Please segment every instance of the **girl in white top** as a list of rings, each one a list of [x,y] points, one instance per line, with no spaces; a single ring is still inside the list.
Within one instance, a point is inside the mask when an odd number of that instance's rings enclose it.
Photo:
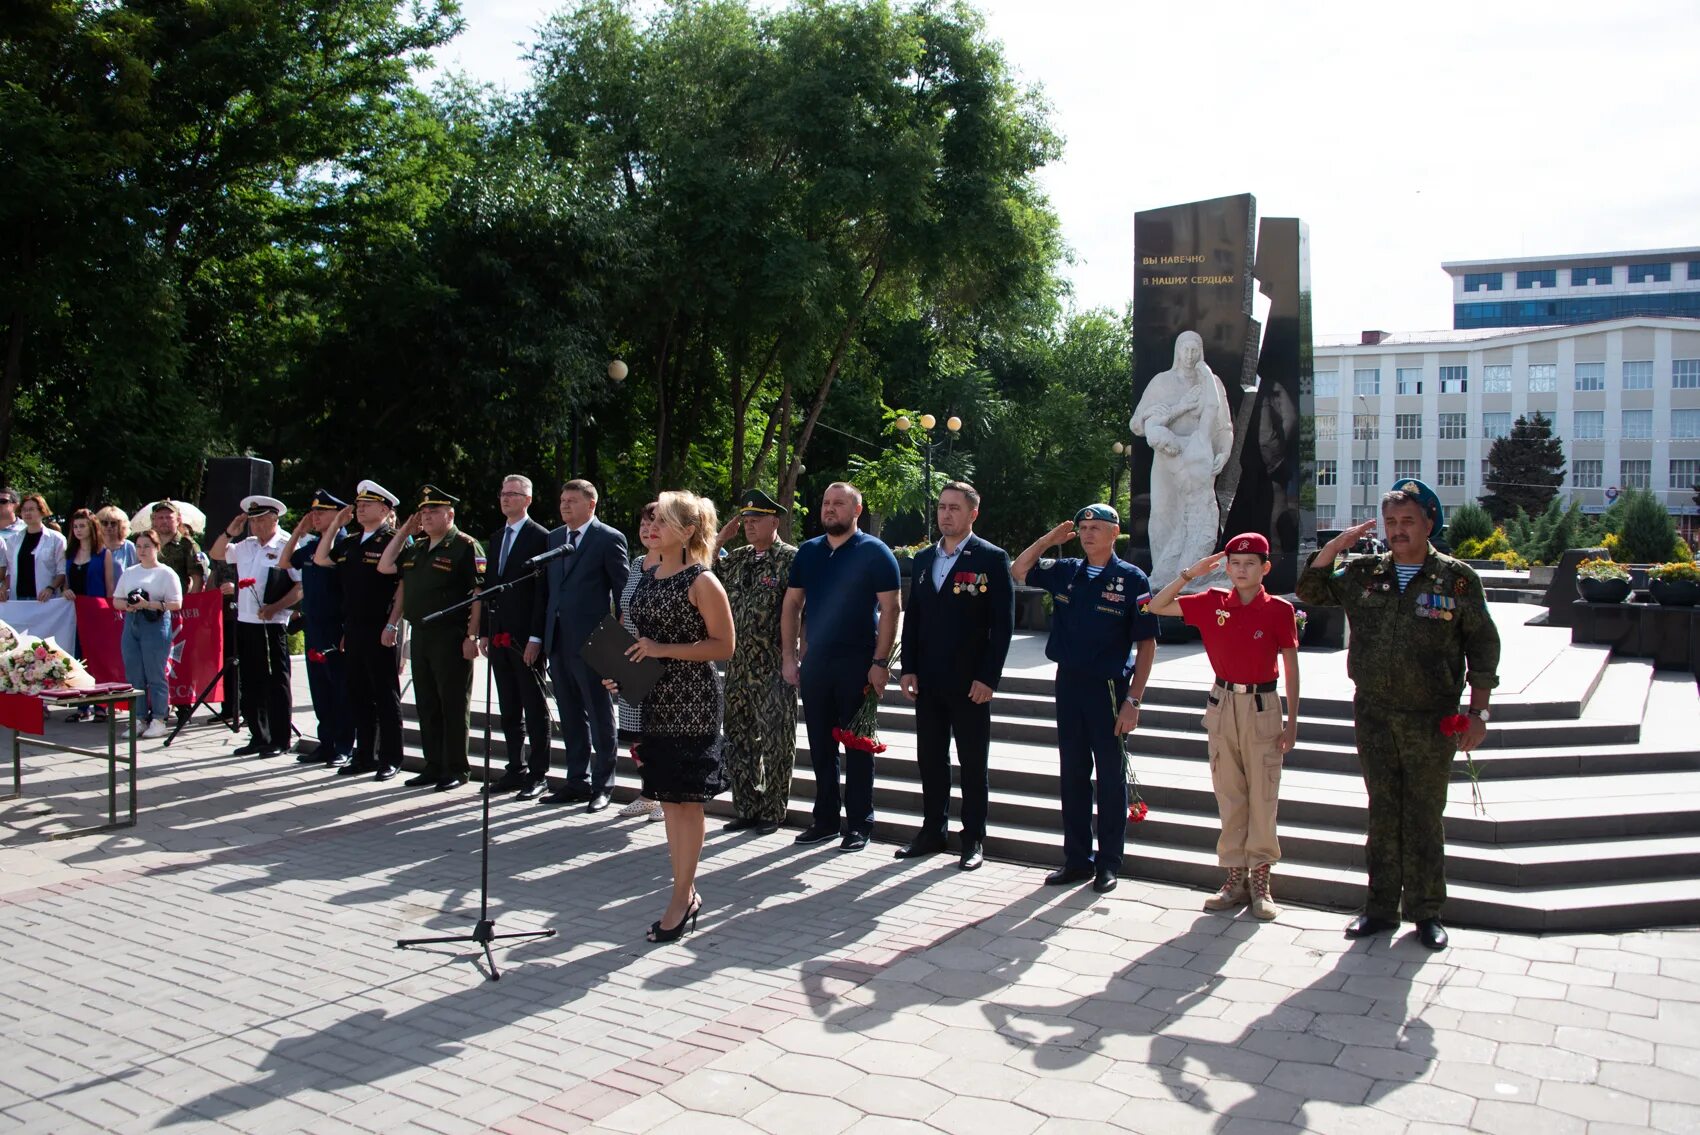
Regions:
[[[126,613],[122,647],[126,678],[132,687],[146,690],[141,737],[163,737],[167,731],[165,721],[169,713],[169,690],[166,670],[173,630],[173,614],[182,607],[182,584],[174,570],[158,562],[158,539],[151,530],[138,533],[134,544],[139,563],[124,570],[117,580],[111,598],[114,606]],[[139,593],[135,602],[130,596]]]

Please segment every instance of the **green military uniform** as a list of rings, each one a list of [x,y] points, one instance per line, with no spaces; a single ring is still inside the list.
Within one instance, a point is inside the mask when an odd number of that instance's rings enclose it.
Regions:
[[[1456,746],[1440,729],[1441,719],[1457,713],[1463,686],[1495,688],[1501,643],[1473,568],[1430,547],[1416,575],[1401,589],[1391,553],[1354,559],[1340,566],[1312,563],[1299,578],[1296,595],[1306,603],[1344,607],[1350,627],[1348,671],[1356,686],[1354,714],[1357,745],[1369,800],[1366,856],[1370,890],[1364,914],[1374,919],[1419,921],[1437,917],[1445,898],[1443,816]]]
[[[487,560],[480,543],[451,525],[442,539],[433,544],[425,537],[417,538],[400,558],[403,587],[403,614],[412,625],[411,665],[425,760],[425,775],[442,781],[469,776],[468,751],[469,711],[472,665],[462,654],[469,626],[468,615],[460,613],[427,623],[425,617],[467,599],[483,582]],[[457,503],[428,485],[422,505]]]
[[[722,558],[715,569],[728,594],[735,628],[736,649],[728,664],[725,692],[723,766],[738,816],[767,823],[785,822],[796,746],[797,692],[782,676],[781,611],[796,547],[777,540],[762,554],[750,545],[738,547]]]
[[[158,548],[158,561],[172,570],[178,576],[185,596],[189,593],[191,579],[205,579],[205,569],[200,558],[200,550],[195,540],[185,532],[180,532],[175,540]]]

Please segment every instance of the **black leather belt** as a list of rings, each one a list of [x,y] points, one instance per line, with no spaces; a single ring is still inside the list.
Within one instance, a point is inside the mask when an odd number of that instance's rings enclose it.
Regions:
[[[1276,690],[1277,682],[1273,680],[1264,683],[1256,684],[1234,683],[1225,681],[1219,677],[1214,680],[1216,686],[1229,692],[1253,694],[1271,693]]]

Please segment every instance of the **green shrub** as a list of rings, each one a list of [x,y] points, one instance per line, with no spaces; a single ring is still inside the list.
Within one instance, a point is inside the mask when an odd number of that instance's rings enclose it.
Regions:
[[[1470,541],[1485,541],[1493,535],[1495,527],[1491,517],[1485,508],[1472,502],[1466,502],[1453,511],[1447,530],[1448,542],[1456,549]]]
[[[1615,560],[1633,563],[1658,563],[1668,559],[1678,538],[1674,519],[1657,497],[1648,490],[1632,489],[1622,494],[1622,525],[1619,531],[1620,550],[1613,555]]]
[[[1469,560],[1483,560],[1496,558],[1501,553],[1514,552],[1515,550],[1504,529],[1494,528],[1486,539],[1467,540],[1454,546],[1454,554],[1457,558]]]

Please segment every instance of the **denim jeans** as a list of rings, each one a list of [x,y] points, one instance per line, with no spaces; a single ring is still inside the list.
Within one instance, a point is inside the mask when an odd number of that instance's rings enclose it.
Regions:
[[[161,612],[157,622],[151,621],[141,612],[130,612],[126,616],[121,646],[126,680],[131,686],[146,692],[144,722],[167,719],[170,712],[166,668],[173,630],[171,612]]]

